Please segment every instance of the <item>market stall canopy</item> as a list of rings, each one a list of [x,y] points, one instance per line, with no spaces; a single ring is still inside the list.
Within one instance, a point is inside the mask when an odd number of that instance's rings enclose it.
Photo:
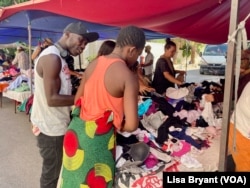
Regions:
[[[27,28],[23,28],[11,27],[12,28],[6,27],[2,28],[0,25],[0,44],[4,44],[15,43],[18,41],[21,41],[27,44],[28,44],[28,32]],[[48,37],[49,38],[53,38],[53,41],[60,36],[61,36],[61,33],[45,31],[43,31],[32,29],[32,45],[35,46],[44,38]]]
[[[113,1],[109,0],[39,0],[33,0],[28,2],[0,9],[0,20],[4,20],[12,15],[21,11],[34,10],[38,10],[50,12],[60,15],[62,15],[96,24],[102,24],[108,26],[113,26],[119,28],[126,25],[132,24],[148,30],[180,37],[199,42],[211,44],[215,44],[227,42],[230,20],[231,0],[180,0],[176,1],[156,0],[138,0],[129,2],[122,0],[117,0]],[[239,5],[239,21],[243,20],[250,12],[250,0],[240,0]],[[246,22],[246,26],[249,37],[250,35],[250,22]]]
[[[12,15],[2,20],[0,16],[0,43],[11,43],[17,41],[23,41],[28,43],[28,28],[30,24],[32,46],[36,45],[42,39],[47,37],[52,39],[53,41],[57,41],[61,35],[63,30],[65,26],[72,22],[82,21],[89,31],[94,31],[99,33],[101,39],[115,39],[120,29],[119,27],[105,25],[101,24],[93,23],[82,20],[77,19],[45,11],[37,10],[23,10]],[[169,35],[163,34],[148,30],[144,29],[145,34],[147,39],[157,39],[161,38],[172,37]]]

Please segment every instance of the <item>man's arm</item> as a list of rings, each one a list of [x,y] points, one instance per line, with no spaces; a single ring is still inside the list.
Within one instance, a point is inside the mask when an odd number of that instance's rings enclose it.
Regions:
[[[147,63],[142,64],[143,67],[149,66],[153,64],[153,60],[152,59]]]
[[[74,104],[74,96],[72,95],[63,95],[59,94],[59,93],[61,86],[60,72],[61,70],[61,62],[60,58],[56,55],[50,54],[52,55],[47,55],[40,58],[37,67],[38,71],[41,75],[43,77],[44,83],[45,93],[48,105],[51,106],[69,106]]]
[[[32,54],[31,59],[34,61],[39,54],[40,54],[42,50],[40,46],[37,46]]]
[[[12,61],[12,65],[16,65],[18,62],[18,54],[16,54],[14,60]]]
[[[147,62],[143,62],[145,63],[141,65],[144,67],[149,66],[153,64],[154,57],[150,52],[148,55],[150,60]]]
[[[168,72],[163,72],[163,74],[165,78],[166,79],[171,82],[178,85],[182,85],[183,83],[182,82],[178,80],[174,77]]]

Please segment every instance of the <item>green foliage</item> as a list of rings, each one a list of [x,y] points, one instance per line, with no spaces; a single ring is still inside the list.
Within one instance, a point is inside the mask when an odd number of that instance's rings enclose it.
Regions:
[[[13,1],[14,0],[4,0],[0,1],[0,6],[4,7],[7,6],[14,4]]]
[[[7,57],[11,57],[14,58],[15,56],[16,49],[14,48],[5,48],[3,49],[5,53],[5,54]]]
[[[198,54],[204,50],[205,44],[200,43],[196,43],[196,47],[197,51]]]
[[[11,57],[14,58],[17,50],[15,46],[15,48],[10,47],[12,48],[6,48],[0,49],[0,52],[2,52],[2,50],[7,57]],[[28,54],[28,45],[26,43],[19,41],[16,43],[18,47],[19,45],[23,47]]]
[[[30,0],[0,0],[0,8],[1,6],[4,7],[9,6],[21,3],[29,1]]]
[[[185,57],[190,57],[192,52],[192,47],[194,48],[196,53],[199,54],[202,50],[203,52],[203,50],[205,46],[205,44],[195,42],[191,41],[184,43],[180,48],[181,51],[182,49],[182,56]]]
[[[189,44],[185,43],[185,45],[184,43],[182,47],[180,47],[180,50],[182,50],[182,56],[185,57],[189,57],[191,54],[191,46]]]

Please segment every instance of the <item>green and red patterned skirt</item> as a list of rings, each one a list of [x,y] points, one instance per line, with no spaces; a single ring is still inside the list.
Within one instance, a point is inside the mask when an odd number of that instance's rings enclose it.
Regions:
[[[63,149],[63,161],[61,182],[59,187],[64,188],[112,188],[114,182],[115,164],[115,129],[112,123],[113,119],[112,113],[109,111],[104,113],[102,118],[95,121],[83,121],[79,116],[80,112],[80,108],[76,107],[72,113],[73,118],[71,121],[67,131],[65,135]]]

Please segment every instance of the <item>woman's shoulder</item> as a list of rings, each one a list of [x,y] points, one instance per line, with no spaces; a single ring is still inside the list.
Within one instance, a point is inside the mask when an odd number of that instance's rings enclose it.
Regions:
[[[165,63],[166,62],[165,58],[161,57],[160,56],[157,60],[157,63]]]

